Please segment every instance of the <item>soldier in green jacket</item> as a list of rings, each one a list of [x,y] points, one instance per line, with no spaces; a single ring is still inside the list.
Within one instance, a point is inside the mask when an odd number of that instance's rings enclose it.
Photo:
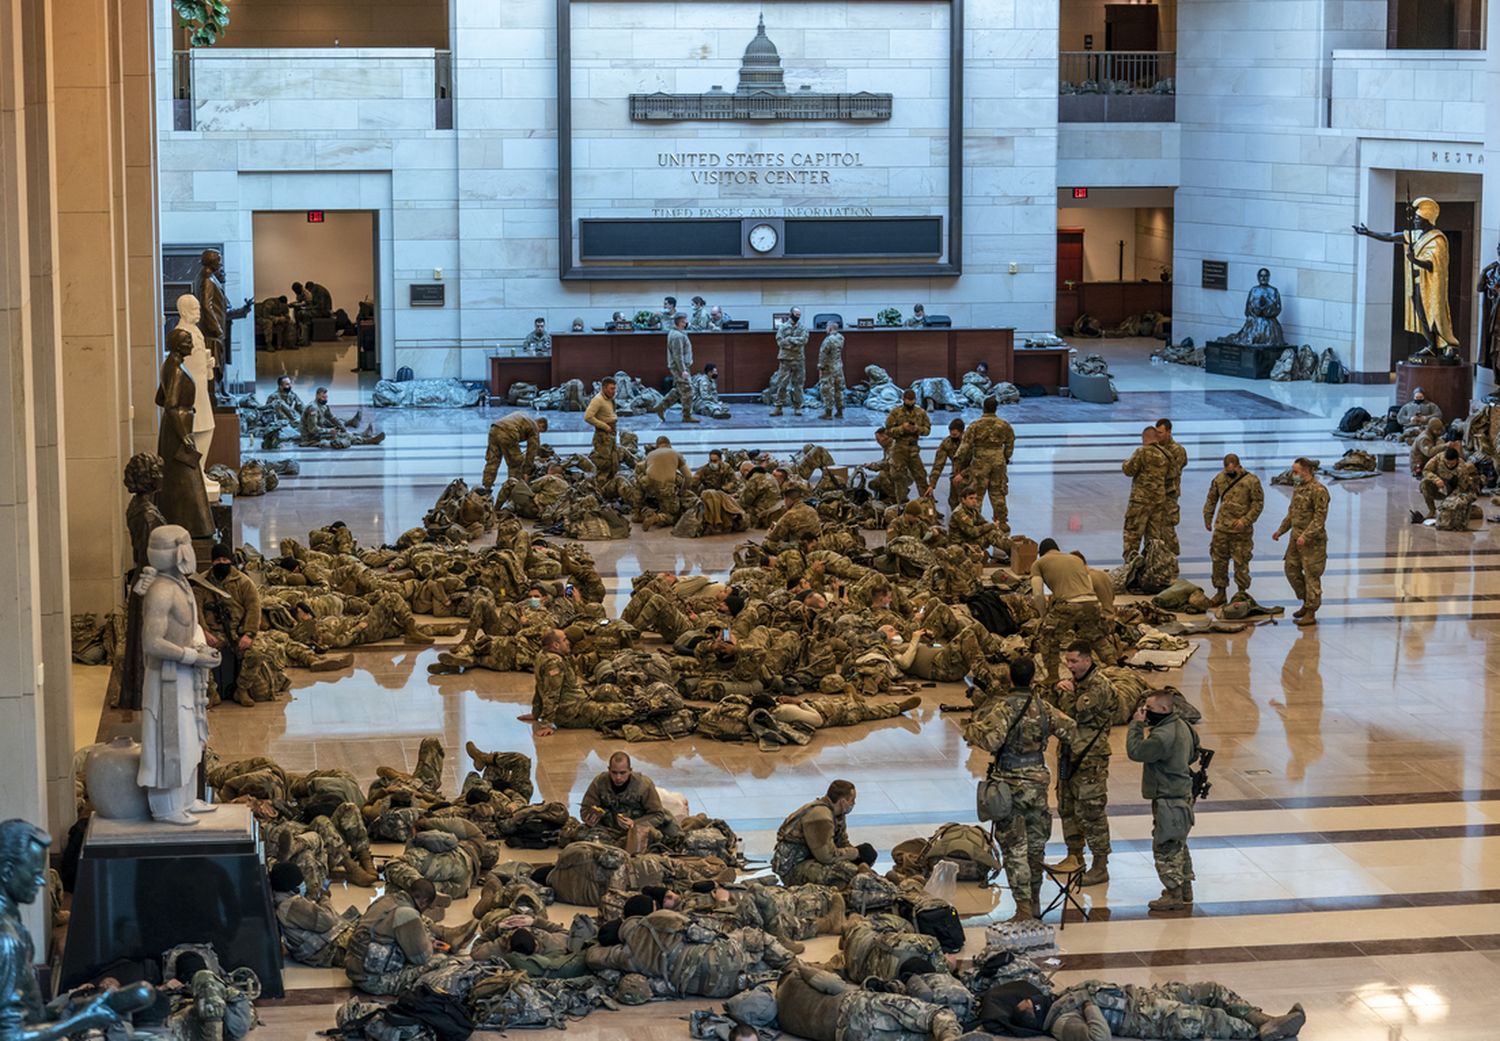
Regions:
[[[909,388],[904,392],[902,404],[890,410],[885,419],[884,428],[892,439],[889,468],[896,503],[905,503],[909,489],[915,485],[919,495],[926,489],[927,475],[920,456],[920,438],[930,434],[931,424],[928,414],[917,403],[915,391]]]
[[[1012,425],[997,416],[998,402],[993,396],[983,400],[983,415],[964,430],[953,461],[953,480],[963,492],[972,489],[978,492],[981,502],[988,493],[992,508],[994,520],[1004,534],[1009,534],[1007,497],[1008,493],[1008,465],[1014,453],[1015,437]]]
[[[1264,495],[1260,479],[1244,469],[1237,455],[1231,453],[1224,457],[1224,469],[1212,481],[1204,506],[1203,516],[1206,530],[1212,532],[1210,547],[1212,583],[1216,591],[1210,606],[1220,606],[1225,603],[1231,560],[1234,565],[1234,576],[1239,592],[1246,593],[1251,583],[1250,564],[1253,554],[1253,525],[1263,510]]]
[[[1188,461],[1187,454],[1182,445],[1172,438],[1172,421],[1167,418],[1161,418],[1155,424],[1158,446],[1167,457],[1167,468],[1165,484],[1165,509],[1160,527],[1161,537],[1174,557],[1180,555],[1180,547],[1176,530],[1180,517],[1181,475]]]
[[[1198,759],[1198,737],[1190,724],[1175,712],[1172,691],[1162,689],[1152,691],[1137,709],[1128,728],[1126,746],[1129,759],[1143,764],[1141,795],[1151,801],[1153,818],[1152,840],[1153,858],[1164,889],[1160,897],[1147,903],[1152,911],[1180,910],[1192,903],[1193,865],[1186,841],[1194,820],[1190,766]]]
[[[1158,433],[1156,427],[1145,427],[1142,432],[1141,446],[1122,465],[1122,471],[1133,480],[1124,520],[1123,557],[1127,562],[1141,555],[1149,538],[1161,538],[1163,514],[1167,501],[1168,455],[1158,444]]]
[[[1111,754],[1110,735],[1116,712],[1115,688],[1094,660],[1090,643],[1081,639],[1068,647],[1063,660],[1069,673],[1055,687],[1055,705],[1077,724],[1077,736],[1059,748],[1058,806],[1068,853],[1065,863],[1080,863],[1086,842],[1094,859],[1081,881],[1084,886],[1108,882],[1107,864],[1111,846],[1107,815],[1109,762]]]

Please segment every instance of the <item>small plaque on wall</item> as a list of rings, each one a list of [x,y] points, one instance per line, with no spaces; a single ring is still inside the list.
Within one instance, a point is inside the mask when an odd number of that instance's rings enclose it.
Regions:
[[[1201,286],[1205,289],[1228,290],[1228,261],[1203,259],[1202,268]]]
[[[863,329],[870,328],[874,328],[875,323],[873,318],[857,318],[857,327]]]
[[[445,284],[441,283],[423,284],[412,283],[409,287],[409,305],[413,307],[445,307]]]

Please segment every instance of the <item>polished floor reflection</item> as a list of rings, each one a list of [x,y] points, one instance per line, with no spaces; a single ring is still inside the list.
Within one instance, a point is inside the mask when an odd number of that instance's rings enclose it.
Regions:
[[[1490,1039],[1500,977],[1500,759],[1500,708],[1489,700],[1500,687],[1500,546],[1491,530],[1452,534],[1407,524],[1407,508],[1420,504],[1414,481],[1400,472],[1332,484],[1325,603],[1315,630],[1271,623],[1241,634],[1205,636],[1186,666],[1151,678],[1176,685],[1204,710],[1203,743],[1216,749],[1214,788],[1193,832],[1197,903],[1191,915],[1150,920],[1144,903],[1158,892],[1149,849],[1150,818],[1117,729],[1110,792],[1115,849],[1109,885],[1085,891],[1092,921],[1071,921],[1060,935],[1064,980],[1098,974],[1127,982],[1214,977],[1273,1009],[1301,1000],[1310,1012],[1305,1040]],[[1019,435],[1010,485],[1014,529],[1083,550],[1096,565],[1117,561],[1127,481],[1118,470],[1143,425],[1168,414],[1189,454],[1180,531],[1184,576],[1207,583],[1210,561],[1199,506],[1224,452],[1234,451],[1267,482],[1266,512],[1257,529],[1254,594],[1265,603],[1293,604],[1271,534],[1290,496],[1268,480],[1301,454],[1330,463],[1349,446],[1329,433],[1349,405],[1384,408],[1392,388],[1253,383],[1148,362],[1149,340],[1103,344],[1122,395],[1114,407],[1042,398],[1006,410]],[[566,732],[540,742],[515,717],[530,700],[530,676],[481,672],[433,679],[425,671],[437,650],[393,645],[361,649],[346,673],[295,673],[293,700],[249,709],[227,704],[212,713],[213,744],[223,756],[269,754],[291,769],[344,766],[367,780],[379,764],[411,765],[423,736],[442,738],[453,783],[464,771],[463,742],[533,754],[540,796],[575,801],[612,748],[591,734]],[[953,689],[926,690],[915,718],[820,733],[809,746],[772,754],[696,738],[630,747],[640,769],[744,833],[750,856],[765,857],[781,816],[840,776],[856,781],[861,793],[850,831],[882,848],[972,814],[974,780],[985,764],[961,741],[961,720],[937,711]],[[365,542],[380,542],[413,525],[452,476],[478,477],[488,423],[505,411],[367,412],[390,435],[383,446],[333,453],[291,448],[303,471],[271,495],[236,505],[242,540],[264,547],[340,518]],[[845,425],[767,415],[763,406],[735,406],[732,419],[690,428],[635,416],[624,426],[653,436],[664,429],[695,463],[712,447],[754,446],[789,452],[812,440],[829,445],[840,463],[873,459],[876,416],[854,409]],[[659,531],[592,547],[617,611],[618,595],[643,568],[726,573],[735,537],[684,541]],[[264,1011],[264,1037],[303,1038],[329,1026],[337,974],[298,972],[293,997]],[[683,1038],[685,1004],[593,1016],[567,1031],[574,1038]],[[300,391],[331,381],[340,412],[351,413],[359,397],[348,348],[319,348],[295,360]],[[579,449],[590,440],[578,414],[555,415],[549,443]],[[965,913],[1008,912],[1008,896],[970,886],[962,897]],[[78,669],[79,703],[101,687],[97,670]]]

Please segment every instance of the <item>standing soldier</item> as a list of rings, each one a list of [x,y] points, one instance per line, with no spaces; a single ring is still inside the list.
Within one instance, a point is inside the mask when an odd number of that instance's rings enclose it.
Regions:
[[[966,424],[960,417],[950,421],[947,436],[939,443],[925,489],[926,496],[935,498],[935,490],[946,464],[956,456]],[[962,497],[962,482],[950,480],[948,503],[950,512],[956,508]]]
[[[1124,520],[1123,557],[1127,563],[1142,554],[1146,543],[1152,537],[1160,537],[1160,516],[1165,504],[1167,480],[1168,456],[1157,444],[1157,428],[1151,426],[1143,429],[1141,445],[1122,465],[1122,471],[1133,480]]]
[[[925,488],[926,472],[920,456],[919,439],[931,432],[929,415],[917,404],[915,390],[908,388],[903,395],[903,403],[889,411],[883,426],[892,439],[889,467],[895,503],[907,502],[907,492],[914,484],[920,494]]]
[[[693,360],[692,345],[686,331],[688,320],[687,315],[679,312],[674,315],[673,327],[667,334],[667,366],[675,381],[672,390],[654,410],[660,419],[664,420],[667,407],[681,401],[684,424],[701,422],[693,414],[693,389],[691,371]]]
[[[820,393],[823,403],[822,419],[842,418],[844,414],[845,396],[845,386],[843,366],[843,354],[844,340],[838,322],[829,320],[825,328],[825,334],[819,348],[818,363],[820,382]]]
[[[1109,662],[1110,646],[1105,637],[1101,603],[1097,595],[1087,563],[1077,555],[1062,553],[1054,539],[1048,537],[1039,544],[1039,554],[1030,571],[1031,589],[1036,610],[1041,620],[1038,636],[1048,684],[1055,684],[1058,680],[1059,655],[1064,644],[1083,640],[1100,660]],[[1051,592],[1050,602],[1045,594]]]
[[[1080,881],[1086,886],[1108,882],[1107,862],[1111,847],[1107,815],[1110,732],[1115,720],[1116,697],[1113,685],[1095,664],[1089,644],[1080,640],[1069,647],[1064,661],[1071,675],[1055,685],[1057,707],[1077,724],[1077,736],[1060,746],[1058,756],[1058,807],[1068,852],[1064,864],[1081,866],[1085,842],[1093,854],[1093,862]]]
[[[601,380],[599,392],[592,398],[584,413],[584,421],[594,429],[591,458],[601,479],[615,476],[618,470],[618,447],[616,438],[618,418],[614,403],[617,387],[617,380],[611,376]]]
[[[1253,554],[1253,525],[1263,510],[1264,498],[1261,482],[1255,475],[1244,470],[1237,455],[1229,454],[1224,457],[1224,470],[1212,481],[1204,506],[1204,527],[1212,533],[1210,548],[1213,586],[1216,592],[1209,606],[1217,607],[1225,604],[1230,560],[1234,562],[1234,577],[1240,593],[1246,593],[1251,583],[1250,564]]]
[[[981,500],[988,494],[995,522],[1005,534],[1009,534],[1007,497],[1008,491],[1008,465],[1014,451],[1015,437],[1012,425],[997,416],[998,400],[991,396],[983,401],[983,415],[965,430],[954,459],[954,481],[961,484],[961,492],[972,488],[979,493]]]
[[[1161,537],[1174,558],[1180,556],[1180,547],[1176,531],[1180,518],[1181,475],[1188,461],[1186,451],[1172,436],[1172,421],[1166,417],[1156,421],[1157,443],[1167,457],[1167,470],[1165,478],[1166,510],[1162,516]]]
[[[1152,838],[1153,859],[1164,890],[1159,898],[1147,902],[1152,911],[1180,910],[1192,903],[1194,874],[1187,839],[1194,820],[1190,767],[1199,757],[1199,740],[1193,727],[1176,712],[1171,690],[1153,690],[1137,709],[1128,728],[1126,746],[1129,759],[1143,764],[1141,795],[1151,801],[1153,821]]]
[[[1000,781],[1008,787],[1011,816],[994,823],[1016,909],[1014,921],[1036,918],[1040,908],[1040,889],[1045,848],[1051,832],[1051,814],[1048,803],[1050,774],[1044,757],[1049,736],[1056,732],[1065,740],[1076,740],[1076,727],[1066,715],[1036,696],[1031,686],[1035,668],[1032,658],[1021,658],[1010,666],[1011,689],[977,709],[974,719],[965,729],[965,740],[994,756],[987,778]]]
[[[804,401],[805,373],[805,349],[809,340],[809,332],[800,322],[802,311],[797,307],[791,307],[789,320],[781,324],[776,331],[776,339],[778,350],[778,370],[772,381],[777,385],[776,406],[769,415],[783,415],[783,407],[789,398],[794,410],[794,415],[801,415]]]
[[[1298,626],[1316,625],[1315,614],[1321,603],[1321,578],[1327,562],[1326,522],[1329,499],[1327,488],[1316,479],[1312,462],[1304,457],[1296,460],[1292,467],[1294,489],[1287,514],[1273,535],[1275,541],[1290,530],[1291,536],[1284,557],[1284,573],[1295,594],[1302,602],[1302,607],[1292,614]]]
[[[541,445],[540,434],[548,429],[548,420],[544,417],[533,418],[521,412],[515,412],[492,424],[489,431],[485,465],[479,491],[489,496],[503,457],[507,467],[507,477],[527,479]],[[524,441],[526,445],[524,457],[520,447]]]

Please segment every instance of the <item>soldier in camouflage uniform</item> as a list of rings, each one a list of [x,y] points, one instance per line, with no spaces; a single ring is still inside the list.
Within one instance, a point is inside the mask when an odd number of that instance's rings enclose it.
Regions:
[[[776,403],[770,415],[775,416],[783,414],[785,404],[789,400],[793,407],[794,415],[801,415],[804,402],[805,376],[805,350],[809,340],[809,331],[801,322],[802,310],[797,307],[791,307],[789,320],[782,323],[776,329],[778,368],[772,383],[777,386]]]
[[[1008,491],[1008,465],[1014,451],[1015,438],[1012,426],[997,415],[998,404],[995,398],[987,397],[983,404],[983,415],[965,429],[954,457],[954,482],[964,491],[972,488],[979,493],[981,502],[988,493],[995,522],[1004,534],[1009,534],[1007,497]]]
[[[536,737],[550,737],[558,728],[583,729],[602,727],[627,722],[636,716],[636,708],[629,703],[595,700],[581,686],[572,662],[568,657],[572,647],[565,632],[555,628],[548,631],[543,639],[543,651],[537,657],[534,669],[535,681],[532,713],[521,717],[524,722],[534,720],[537,724]]]
[[[693,353],[691,341],[687,334],[688,316],[679,312],[673,317],[673,325],[667,334],[667,367],[674,380],[672,389],[657,407],[653,410],[660,419],[665,419],[665,412],[672,404],[680,402],[682,407],[682,423],[701,423],[693,413],[693,383],[692,379]]]
[[[1155,425],[1157,432],[1157,443],[1168,458],[1165,480],[1166,510],[1161,522],[1161,537],[1170,553],[1175,557],[1180,555],[1180,546],[1177,535],[1177,526],[1180,520],[1181,475],[1188,461],[1186,452],[1182,445],[1172,438],[1172,421],[1162,417]]]
[[[1424,466],[1419,488],[1427,508],[1427,515],[1430,519],[1436,516],[1438,503],[1452,494],[1476,496],[1480,489],[1480,478],[1477,468],[1466,460],[1458,447],[1451,445],[1430,459]]]
[[[925,488],[924,494],[929,497],[935,497],[936,486],[947,464],[954,459],[960,446],[965,427],[964,421],[960,418],[955,418],[949,422],[948,434],[938,445]],[[948,505],[951,512],[960,503],[962,482],[951,480],[948,495]],[[955,462],[954,472],[956,476],[957,470]]]
[[[506,464],[508,478],[529,479],[535,460],[543,448],[540,435],[548,430],[548,420],[544,417],[533,418],[522,412],[515,412],[492,424],[489,430],[485,461],[480,490],[487,495],[491,492],[502,458]],[[524,455],[521,448],[523,441],[526,446]]]
[[[1180,910],[1193,902],[1194,870],[1187,840],[1194,818],[1190,768],[1198,762],[1199,742],[1195,729],[1176,712],[1171,691],[1152,690],[1136,711],[1128,727],[1126,747],[1130,760],[1143,763],[1142,796],[1151,802],[1153,818],[1152,843],[1153,857],[1164,892],[1147,906],[1154,911]]]
[[[394,995],[447,962],[446,945],[436,939],[424,912],[436,902],[436,890],[431,882],[424,878],[416,880],[407,892],[390,889],[366,909],[354,929],[344,961],[345,974],[359,991],[374,995]]]
[[[1054,539],[1046,538],[1038,545],[1039,555],[1029,572],[1033,603],[1042,620],[1037,638],[1048,684],[1057,682],[1059,653],[1066,644],[1075,640],[1087,643],[1101,662],[1111,662],[1113,649],[1106,635],[1102,615],[1102,607],[1086,563],[1075,554],[1063,554]]]
[[[1250,564],[1253,554],[1253,525],[1263,510],[1264,495],[1260,479],[1244,469],[1237,455],[1229,454],[1224,457],[1224,469],[1211,483],[1204,506],[1203,516],[1206,530],[1213,532],[1210,547],[1212,582],[1216,592],[1209,605],[1216,607],[1225,604],[1230,564],[1233,560],[1236,585],[1241,593],[1247,592],[1251,583]]]
[[[997,523],[985,519],[982,514],[982,496],[977,488],[965,488],[959,498],[958,506],[951,513],[948,524],[949,541],[981,549],[993,548],[1009,552],[1010,539]]]
[[[892,440],[888,465],[895,502],[905,503],[910,487],[915,486],[919,494],[926,488],[926,473],[920,455],[920,439],[931,432],[930,416],[917,404],[915,391],[908,389],[903,395],[903,403],[888,412],[884,425]]]
[[[600,390],[591,400],[584,413],[584,421],[594,430],[590,457],[601,480],[614,476],[619,470],[619,450],[617,440],[618,416],[615,406],[615,396],[617,392],[617,380],[612,376],[603,378],[600,384]]]
[[[1156,427],[1146,427],[1142,432],[1141,446],[1122,464],[1122,471],[1133,480],[1124,520],[1123,557],[1127,562],[1141,555],[1149,538],[1162,538],[1161,523],[1166,504],[1169,455],[1157,443]]]
[[[987,776],[1003,781],[1009,789],[1013,814],[1008,819],[994,822],[1016,908],[1015,921],[1035,918],[1039,910],[1045,848],[1051,832],[1052,819],[1047,797],[1051,778],[1044,757],[1049,736],[1056,732],[1063,742],[1076,743],[1077,728],[1068,716],[1036,696],[1031,684],[1035,669],[1032,658],[1023,658],[1010,665],[1012,689],[977,708],[973,721],[964,728],[965,740],[995,757]]]
[[[1223,985],[1212,982],[1164,982],[1151,987],[1087,980],[1058,991],[1049,1002],[1043,997],[1037,1002],[1047,1008],[1043,1021],[1034,1025],[1060,1041],[1092,1041],[1096,1038],[1122,1037],[1148,1039],[1152,1041],[1186,1041],[1190,1039],[1217,1039],[1221,1041],[1282,1041],[1296,1036],[1305,1023],[1305,1012],[1299,1003],[1283,1016],[1273,1017]]]
[[[847,890],[866,860],[874,859],[862,856],[862,851],[849,842],[845,819],[854,807],[857,793],[854,784],[843,780],[836,780],[831,783],[825,796],[794,810],[779,827],[771,867],[786,885],[819,884]]]
[[[1298,458],[1292,466],[1294,489],[1286,516],[1273,534],[1273,540],[1278,540],[1287,532],[1291,533],[1284,557],[1284,572],[1296,596],[1302,601],[1302,606],[1292,614],[1298,626],[1316,625],[1315,613],[1321,604],[1321,579],[1327,563],[1327,545],[1326,522],[1329,500],[1328,490],[1316,479],[1314,463],[1305,458]]]
[[[810,535],[815,538],[822,533],[822,521],[816,509],[804,501],[804,484],[789,482],[783,487],[785,510],[768,531],[763,542],[770,548],[780,545],[799,546],[804,538]]]
[[[819,348],[818,359],[818,368],[820,380],[820,394],[823,404],[822,419],[843,418],[845,402],[845,385],[843,363],[844,338],[838,322],[830,320],[825,327],[825,334]]]
[[[865,1041],[877,1037],[890,1041],[955,1041],[964,1031],[955,1013],[949,1008],[900,993],[864,989],[828,971],[797,962],[784,973],[775,990],[778,1025],[790,1035],[834,1041]]]
[[[294,863],[278,863],[269,873],[276,917],[287,955],[298,963],[321,968],[342,968],[347,948],[360,914],[357,908],[349,908],[342,915],[333,910],[325,892],[308,897],[303,873]]]
[[[750,526],[754,528],[768,528],[783,509],[783,497],[781,489],[787,479],[788,473],[779,467],[772,471],[757,468],[747,461],[741,468],[744,485],[739,495],[740,505],[748,517]]]
[[[1077,736],[1059,748],[1058,808],[1068,852],[1065,863],[1082,863],[1085,842],[1093,854],[1093,861],[1081,882],[1086,886],[1108,882],[1107,862],[1111,847],[1107,810],[1109,761],[1111,756],[1110,735],[1116,712],[1114,687],[1094,661],[1089,644],[1081,640],[1068,648],[1064,662],[1070,674],[1054,687],[1056,706],[1077,725]]]
[[[581,800],[579,816],[588,829],[579,835],[579,839],[625,846],[630,833],[639,827],[646,838],[643,848],[657,838],[669,844],[677,844],[682,836],[679,824],[663,806],[655,785],[646,775],[635,772],[629,754],[616,751],[608,760],[608,769],[594,778]]]

